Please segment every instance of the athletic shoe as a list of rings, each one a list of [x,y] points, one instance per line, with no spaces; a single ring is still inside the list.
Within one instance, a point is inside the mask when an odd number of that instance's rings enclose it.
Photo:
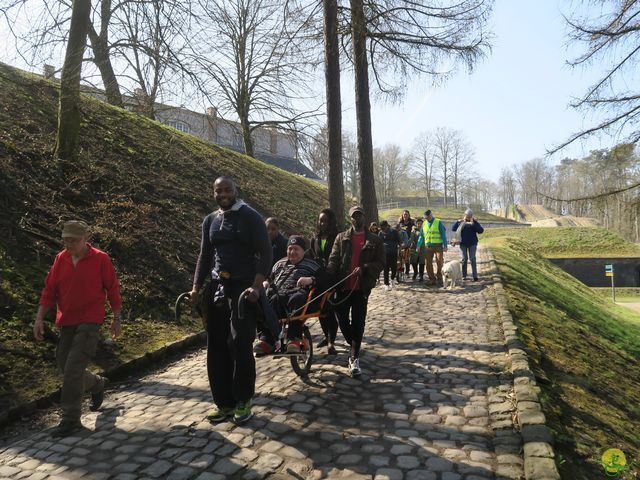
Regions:
[[[392,279],[390,282],[390,286],[392,290],[395,286],[397,282],[396,281]]]
[[[74,421],[62,420],[59,425],[52,429],[50,433],[52,437],[66,437],[83,429],[83,426],[80,420]]]
[[[216,406],[207,414],[206,418],[209,422],[214,423],[219,423],[225,421],[225,420],[234,416],[234,408],[230,407],[218,407]]]
[[[474,277],[473,279],[474,283],[476,281],[478,281],[478,277]]]
[[[385,291],[390,291],[390,287],[389,285],[385,285]]]
[[[328,345],[327,350],[328,355],[336,355],[337,353],[337,351],[334,345]]]
[[[296,339],[293,339],[288,342],[286,349],[286,353],[300,353],[301,351],[301,341]]]
[[[412,277],[412,280],[415,281],[417,277],[417,273],[414,273]]]
[[[101,377],[103,381],[103,387],[99,392],[91,394],[91,398],[90,409],[92,411],[98,411],[102,404],[103,403],[105,390],[109,382],[109,380],[105,377]]]
[[[274,352],[274,346],[265,340],[261,340],[254,345],[253,351],[256,357],[261,357],[270,354]]]
[[[251,400],[247,401],[238,403],[233,412],[233,419],[236,424],[241,424],[247,422],[252,416],[251,404]]]
[[[325,337],[324,339],[319,342],[318,341],[317,347],[320,348],[324,347],[328,345],[328,339]]]
[[[352,377],[356,377],[361,375],[361,369],[359,365],[359,359],[357,358],[351,359],[353,358],[349,358],[349,372]]]

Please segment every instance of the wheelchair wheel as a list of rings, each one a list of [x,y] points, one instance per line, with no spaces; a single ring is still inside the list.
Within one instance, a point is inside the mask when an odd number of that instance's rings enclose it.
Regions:
[[[293,369],[296,374],[301,377],[307,377],[310,370],[313,359],[313,345],[311,335],[309,329],[305,326],[303,329],[302,341],[303,347],[302,351],[299,355],[291,356],[290,360]]]
[[[177,324],[181,324],[185,322],[186,317],[190,314],[190,307],[189,303],[190,299],[190,292],[184,292],[178,296],[175,305],[175,320]]]

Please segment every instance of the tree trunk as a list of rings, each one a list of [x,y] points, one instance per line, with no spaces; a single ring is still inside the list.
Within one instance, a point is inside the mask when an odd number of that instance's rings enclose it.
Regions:
[[[251,136],[251,131],[248,118],[243,116],[240,120],[242,137],[244,146],[245,154],[251,157],[254,157],[254,147],[253,142]]]
[[[342,153],[341,108],[340,73],[339,57],[337,0],[324,0],[324,31],[325,53],[325,69],[327,112],[327,127],[329,166],[328,173],[328,186],[329,206],[335,212],[339,229],[342,230],[344,224],[345,210]]]
[[[357,122],[358,161],[360,172],[360,198],[367,222],[378,222],[378,215],[374,176],[370,105],[368,75],[368,65],[366,47],[366,28],[363,5],[363,0],[351,0],[352,30],[352,39],[354,55],[355,83],[355,95]]]
[[[55,155],[59,158],[71,160],[76,158],[79,140],[80,118],[80,82],[83,56],[85,48],[91,8],[91,0],[74,0],[73,2],[70,28],[64,63],[61,75],[57,140]]]
[[[117,79],[110,60],[108,48],[107,39],[100,37],[91,24],[88,32],[94,56],[94,62],[100,71],[108,103],[119,107],[123,107],[122,97]]]

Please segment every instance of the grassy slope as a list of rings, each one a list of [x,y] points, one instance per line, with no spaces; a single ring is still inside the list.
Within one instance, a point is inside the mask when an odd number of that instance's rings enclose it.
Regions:
[[[482,240],[498,237],[507,236],[521,239],[545,257],[552,258],[591,257],[640,257],[640,246],[628,241],[611,231],[601,228],[577,227],[536,228],[512,228],[489,229],[481,236]]]
[[[433,208],[433,212],[436,217],[444,219],[457,219],[463,216],[465,208],[441,207]],[[486,212],[473,212],[479,222],[487,221],[510,222],[517,223],[512,220],[505,219],[505,218],[496,216]],[[379,219],[398,219],[404,210],[403,208],[396,208],[398,209],[383,210],[379,212]],[[409,210],[412,218],[424,217],[424,212],[427,208],[410,207]]]
[[[326,205],[326,188],[234,152],[212,145],[168,127],[88,97],[83,97],[80,159],[77,164],[55,160],[52,155],[55,137],[58,90],[54,84],[0,64],[0,411],[50,390],[58,381],[53,364],[54,330],[48,342],[35,346],[31,336],[31,324],[44,278],[55,254],[60,248],[58,221],[81,217],[94,226],[94,243],[111,254],[122,282],[125,314],[129,316],[122,341],[114,348],[102,345],[97,360],[100,367],[113,365],[196,330],[198,326],[189,322],[177,326],[172,319],[172,305],[178,293],[189,289],[199,246],[200,226],[203,217],[213,209],[212,182],[220,174],[236,177],[244,199],[265,215],[277,215],[288,232],[310,233],[318,210]]]
[[[640,315],[621,307],[616,306],[545,260],[529,243],[521,238],[493,238],[489,242],[504,280],[510,308],[533,363],[533,367],[542,390],[543,407],[549,423],[556,436],[557,452],[564,461],[560,467],[564,478],[575,480],[604,478],[602,467],[597,463],[605,449],[615,447],[623,449],[630,461],[637,460],[640,444]],[[556,243],[552,243],[554,251],[563,250]],[[627,471],[625,478],[635,478]]]

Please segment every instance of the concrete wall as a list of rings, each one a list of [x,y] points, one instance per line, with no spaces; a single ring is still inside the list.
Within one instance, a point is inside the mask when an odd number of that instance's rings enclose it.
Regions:
[[[611,278],[605,276],[605,265],[610,264],[614,264],[615,276],[615,285],[619,287],[640,287],[640,258],[550,258],[549,260],[563,270],[576,278],[589,287],[607,287],[611,286]]]

